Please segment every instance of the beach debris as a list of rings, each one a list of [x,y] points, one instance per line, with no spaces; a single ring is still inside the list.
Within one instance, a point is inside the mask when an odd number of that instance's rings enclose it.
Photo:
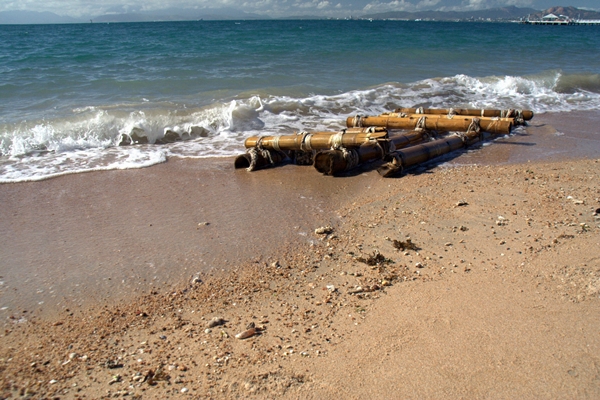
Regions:
[[[502,216],[498,216],[496,221],[496,225],[499,226],[504,226],[508,225],[509,220]]]
[[[412,242],[411,238],[408,238],[404,241],[399,241],[394,239],[392,242],[393,246],[397,249],[401,251],[413,250],[416,251],[420,250],[420,249],[417,245]]]
[[[217,326],[224,325],[227,321],[221,317],[214,317],[208,322],[207,327],[209,328],[213,328]]]
[[[353,288],[348,290],[348,294],[352,294],[367,293],[373,292],[381,289],[380,285],[375,284],[374,285],[360,286],[356,286]]]
[[[142,382],[145,382],[152,386],[157,384],[157,382],[162,381],[169,381],[171,377],[164,370],[163,366],[161,365],[155,370],[149,369],[143,376]]]
[[[464,200],[461,200],[456,203],[456,205],[457,207],[466,206],[468,205],[468,202]]]
[[[402,108],[400,112],[388,112],[375,116],[351,116],[346,119],[346,128],[336,132],[298,132],[292,135],[270,136],[255,136],[247,138],[244,143],[247,153],[236,157],[234,164],[236,169],[245,168],[249,171],[275,166],[284,162],[290,161],[298,165],[313,165],[316,170],[326,175],[339,175],[370,162],[384,161],[377,169],[380,175],[389,177],[401,174],[405,169],[425,162],[433,158],[487,139],[493,135],[509,135],[514,125],[524,125],[525,121],[533,117],[533,112],[529,110],[490,110]],[[405,130],[403,133],[390,134],[394,130]],[[468,205],[463,200],[460,205]],[[429,140],[435,136],[437,140]]]
[[[259,333],[259,331],[257,328],[253,327],[246,330],[235,335],[235,338],[241,340],[253,337]]]
[[[367,257],[357,257],[356,260],[363,263],[367,264],[369,266],[373,266],[380,265],[386,263],[393,263],[393,261],[389,259],[388,259],[384,256],[377,250],[375,250],[372,255],[370,255]]]
[[[572,196],[567,196],[567,199],[572,201],[575,205],[580,205],[585,204],[584,201],[576,199]]]
[[[109,385],[111,385],[115,383],[118,383],[122,381],[122,379],[121,375],[117,374],[112,377],[111,381],[109,381]]]
[[[108,360],[103,364],[106,368],[110,369],[123,368],[123,364],[118,361],[112,360]]]
[[[324,235],[332,233],[334,229],[330,226],[323,226],[315,229],[315,234],[320,235]]]
[[[330,292],[335,292],[337,290],[334,285],[326,285],[326,289]]]
[[[191,280],[191,284],[201,284],[202,282],[202,280],[199,274],[197,274],[193,276]]]

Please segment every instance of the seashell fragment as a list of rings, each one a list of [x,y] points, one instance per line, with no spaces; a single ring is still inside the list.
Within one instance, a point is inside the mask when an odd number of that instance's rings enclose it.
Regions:
[[[251,328],[235,335],[235,338],[238,339],[246,339],[255,336],[258,332],[259,331],[255,328]]]

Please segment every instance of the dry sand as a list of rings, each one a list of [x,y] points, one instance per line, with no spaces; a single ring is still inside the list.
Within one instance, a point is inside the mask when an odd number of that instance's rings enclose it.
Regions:
[[[0,186],[3,214],[0,222],[1,316],[5,319],[0,342],[0,397],[69,398],[129,397],[134,398],[366,398],[600,398],[600,211],[598,113],[583,113],[570,124],[554,114],[537,116],[527,131],[394,179],[382,179],[373,171],[342,178],[322,177],[309,167],[288,166],[252,173],[233,171],[230,160],[170,160],[166,164],[142,170],[82,174],[33,183]],[[332,226],[332,233],[316,234],[314,228]],[[209,328],[209,321],[217,316],[226,322]],[[234,337],[245,330],[255,334],[245,340]]]

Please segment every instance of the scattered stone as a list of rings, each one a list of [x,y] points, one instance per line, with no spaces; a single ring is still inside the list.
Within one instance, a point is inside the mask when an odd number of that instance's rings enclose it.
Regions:
[[[315,234],[319,235],[323,235],[332,233],[333,231],[333,227],[329,226],[324,226],[315,229]]]
[[[469,204],[464,200],[461,200],[456,203],[456,205],[457,207],[466,206]]]
[[[584,201],[576,199],[572,196],[567,196],[567,199],[572,201],[573,203],[577,205],[581,205],[584,204]]]
[[[189,389],[185,387],[184,387],[179,391],[184,394],[190,391],[189,390]]]
[[[496,225],[499,226],[504,226],[508,225],[509,220],[502,216],[498,216],[497,220],[496,221]]]
[[[123,368],[123,364],[117,361],[113,360],[107,360],[104,364],[105,367],[109,369]]]
[[[224,325],[227,321],[224,319],[220,317],[213,317],[208,323],[207,327],[209,328],[213,328],[217,326]]]
[[[242,340],[245,339],[250,338],[258,334],[258,330],[255,328],[251,328],[249,329],[248,329],[235,335],[235,338],[238,339]]]

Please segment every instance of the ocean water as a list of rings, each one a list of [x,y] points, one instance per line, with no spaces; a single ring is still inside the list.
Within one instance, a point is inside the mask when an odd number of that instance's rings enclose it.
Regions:
[[[600,110],[600,26],[553,27],[512,24],[392,21],[289,21],[205,21],[142,23],[51,25],[0,25],[0,182],[28,181],[88,171],[147,167],[174,157],[218,157],[243,153],[243,139],[252,135],[287,134],[307,130],[340,130],[347,116],[382,113],[398,107],[525,108],[540,113]]]

